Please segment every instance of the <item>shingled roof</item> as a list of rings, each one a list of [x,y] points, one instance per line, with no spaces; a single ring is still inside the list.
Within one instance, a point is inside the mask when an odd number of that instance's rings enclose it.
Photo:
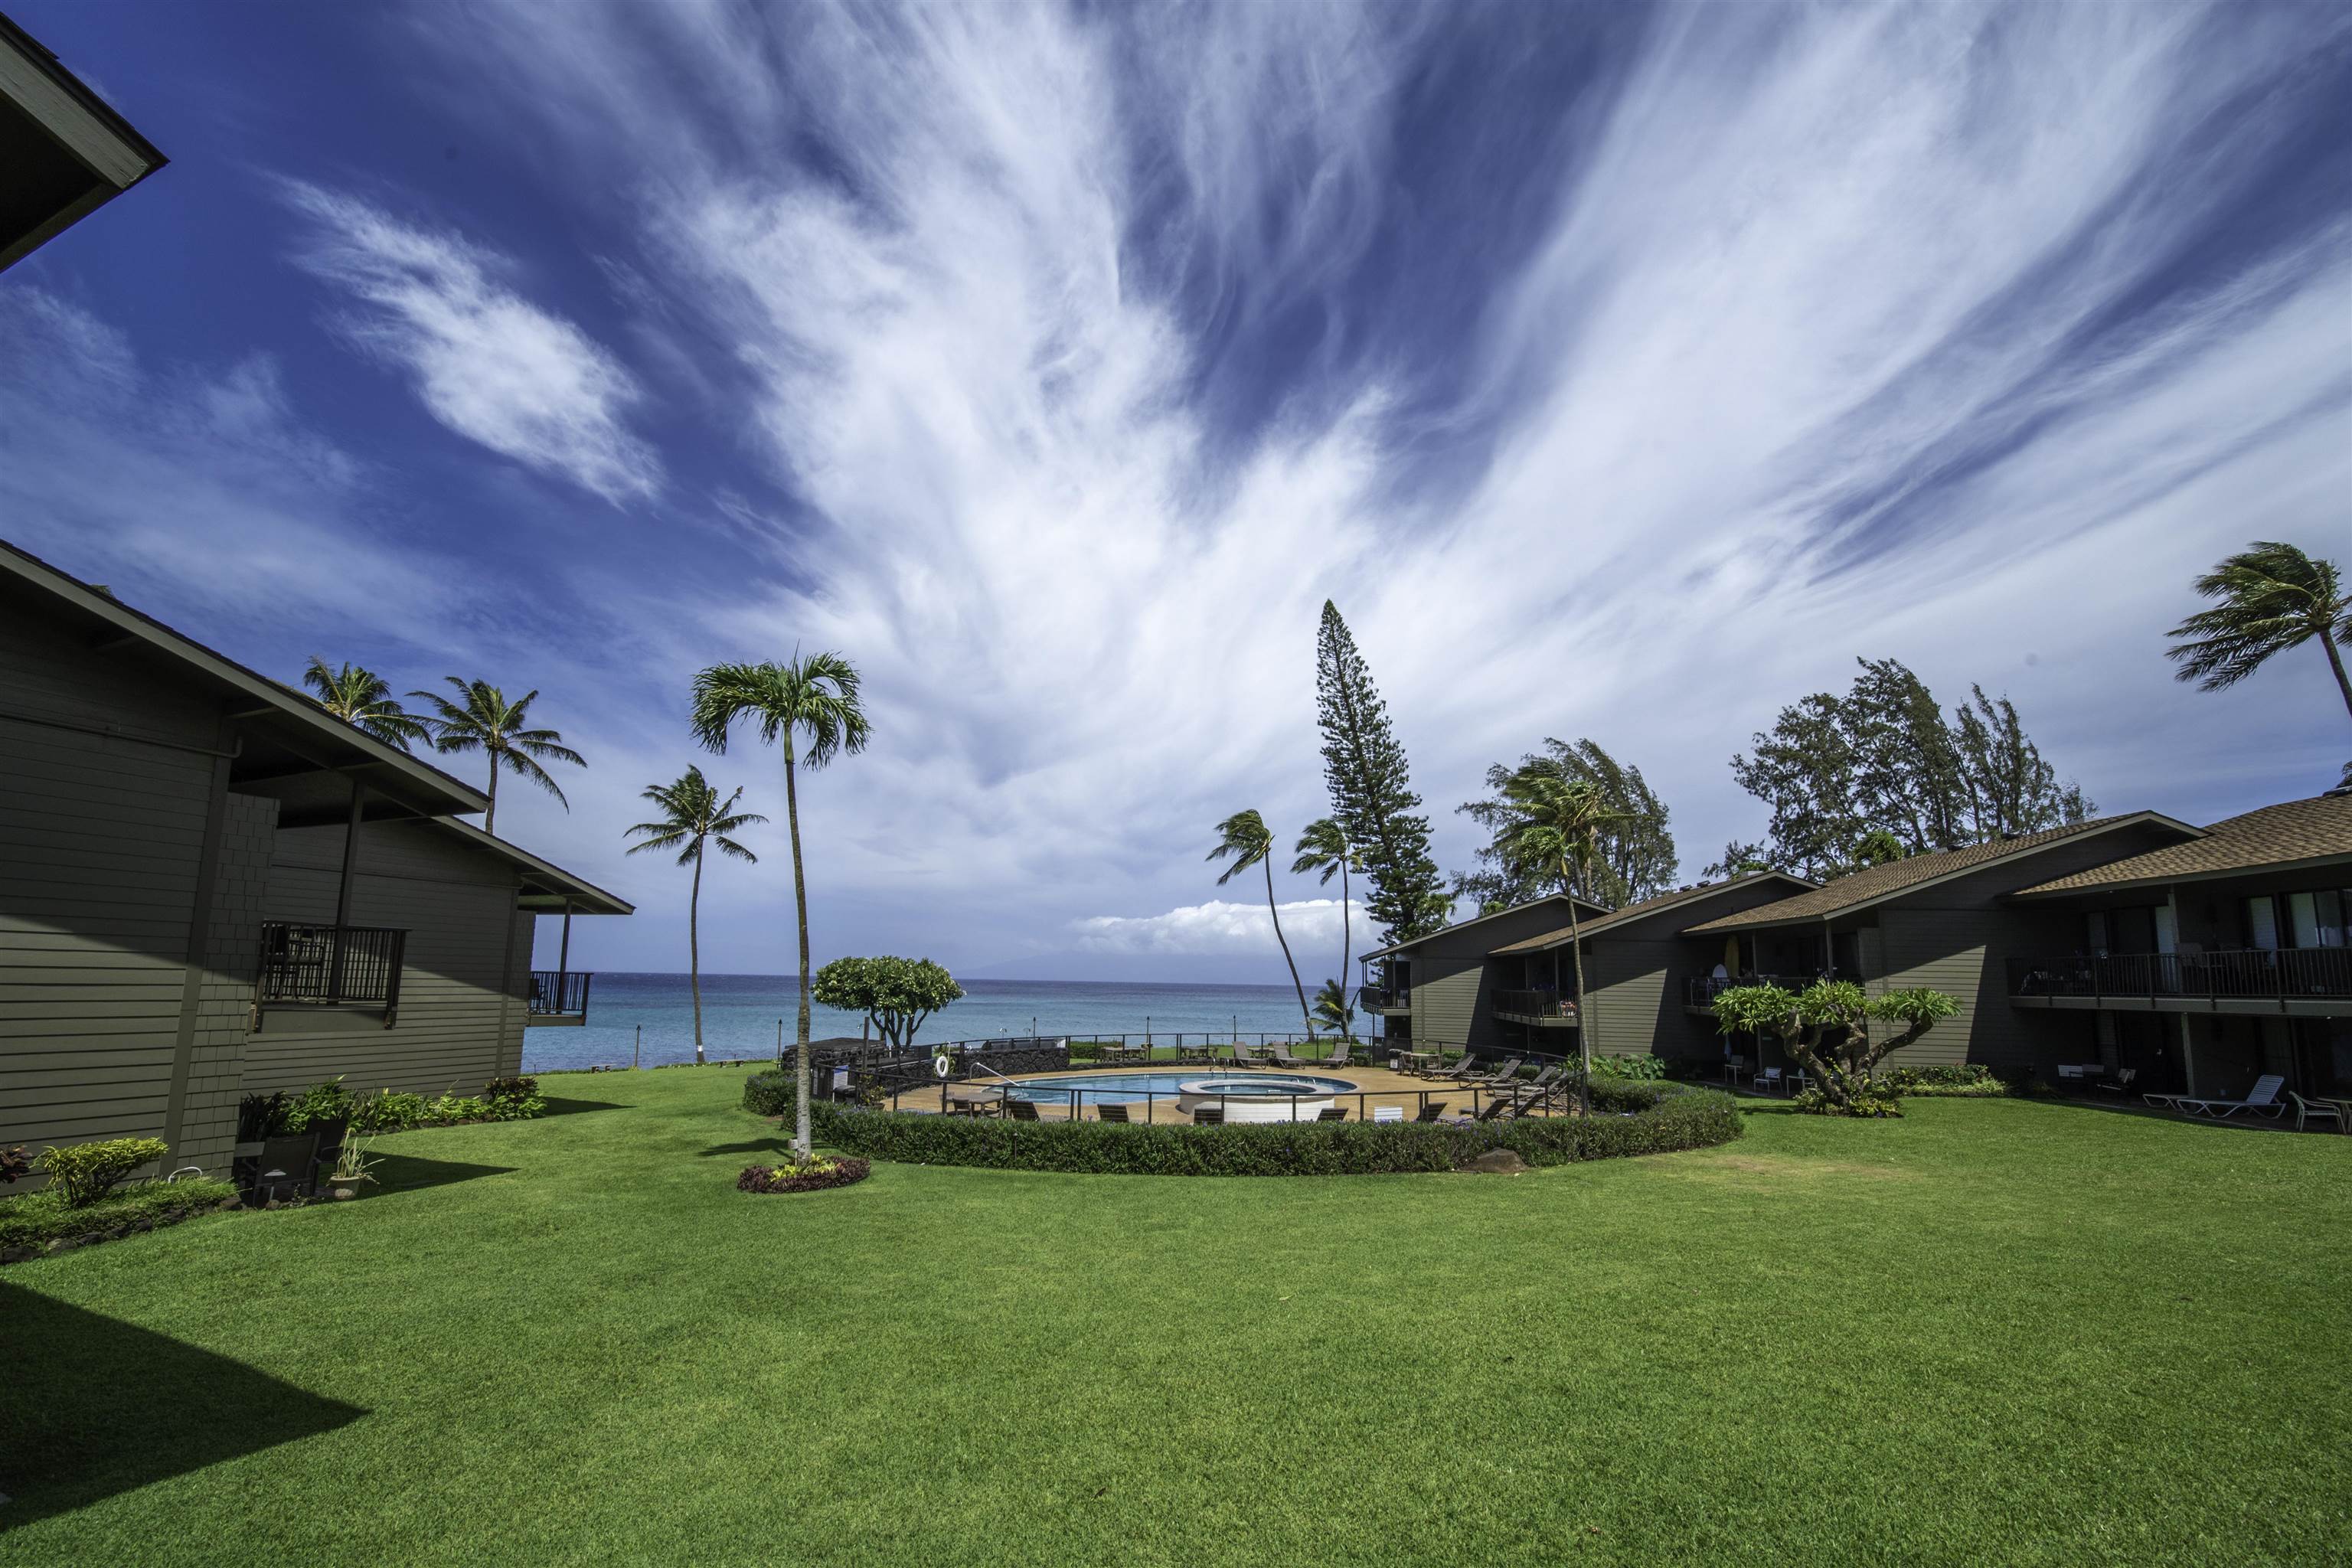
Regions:
[[[2132,825],[2147,824],[2174,828],[2185,837],[2194,837],[2200,830],[2158,813],[2142,812],[2095,819],[1947,851],[1920,855],[1857,871],[1808,892],[1687,928],[1686,934],[1706,935],[1828,918],[1974,870],[2000,859],[2031,854],[2060,843]]]
[[[2259,868],[2286,868],[2352,862],[2352,795],[2333,794],[2261,808],[2210,826],[2201,836],[2021,889],[2013,897],[2036,898],[2225,876]]]
[[[1724,881],[1677,889],[1628,905],[1595,919],[1581,921],[1574,934],[1586,938],[1675,907],[1694,904],[1732,889],[1749,887],[1762,881],[1778,880],[1801,892],[1819,886],[1804,879],[1774,870],[1749,874]],[[1514,955],[1540,951],[1566,944],[1571,938],[1571,929],[1564,927],[1490,951],[1490,956]]]
[[[1405,952],[1437,938],[1450,936],[1469,926],[1532,910],[1544,903],[1559,902],[1565,908],[1568,894],[1554,892],[1501,910],[1490,911],[1463,921],[1453,922],[1436,931],[1360,955],[1367,962]],[[1575,900],[1580,910],[1590,910],[1593,919],[1599,919],[1609,912],[1602,906],[1580,897]]]

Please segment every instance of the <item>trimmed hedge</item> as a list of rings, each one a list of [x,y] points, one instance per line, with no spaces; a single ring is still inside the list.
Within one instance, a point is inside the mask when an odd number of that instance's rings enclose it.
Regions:
[[[150,1182],[109,1195],[83,1206],[71,1206],[47,1190],[0,1201],[0,1253],[41,1247],[58,1240],[98,1238],[169,1225],[219,1206],[236,1197],[235,1186],[226,1182],[193,1179],[173,1183]]]
[[[1139,1126],[1092,1121],[1032,1122],[847,1109],[822,1102],[813,1106],[813,1131],[821,1142],[847,1153],[901,1163],[1088,1173],[1198,1175],[1318,1175],[1455,1171],[1491,1149],[1511,1149],[1531,1166],[1673,1152],[1722,1144],[1742,1136],[1743,1122],[1734,1101],[1724,1094],[1636,1081],[1594,1083],[1594,1118],[1549,1117],[1471,1124],[1343,1122]]]

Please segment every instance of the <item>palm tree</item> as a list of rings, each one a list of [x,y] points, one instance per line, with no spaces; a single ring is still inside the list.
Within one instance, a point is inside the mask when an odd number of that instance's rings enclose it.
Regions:
[[[662,817],[625,829],[625,837],[643,835],[643,841],[631,846],[627,853],[680,847],[677,863],[694,868],[689,906],[690,985],[693,1002],[696,1060],[698,1066],[705,1060],[698,980],[698,895],[707,844],[715,844],[724,854],[755,864],[758,857],[728,836],[751,824],[766,822],[764,816],[734,811],[742,792],[740,786],[722,802],[698,767],[690,767],[676,783],[646,787],[641,796],[662,809]]]
[[[435,749],[446,754],[484,749],[489,755],[488,807],[483,826],[486,832],[493,832],[499,775],[502,768],[539,785],[568,808],[568,803],[559,786],[539,763],[541,758],[584,766],[584,758],[561,743],[561,733],[553,729],[528,729],[528,710],[540,693],[535,689],[510,702],[499,689],[479,679],[468,682],[453,676],[444,678],[461,698],[457,703],[426,689],[408,694],[427,700],[436,711],[424,721],[433,730]]]
[[[1269,909],[1276,934],[1292,974],[1309,1038],[1315,1038],[1315,1023],[1295,963],[1281,930],[1271,877],[1273,837],[1258,811],[1252,809],[1236,813],[1219,825],[1220,842],[1205,857],[1212,861],[1233,856],[1234,861],[1217,879],[1220,887],[1252,866],[1265,864]]]
[[[1523,867],[1557,868],[1564,889],[1572,889],[1598,852],[1597,828],[1625,815],[1608,810],[1600,786],[1590,779],[1564,777],[1559,771],[1536,763],[1518,769],[1502,786],[1502,797],[1517,822],[1507,841],[1511,858]],[[1584,973],[1575,893],[1568,892],[1580,1057],[1580,1109],[1589,1116],[1591,1048],[1590,1022],[1586,1015]]]
[[[2221,602],[2214,607],[2188,616],[2168,635],[2180,640],[2166,651],[2179,666],[2178,679],[2198,681],[2204,690],[2220,690],[2246,679],[2274,655],[2315,637],[2321,646],[2348,711],[2352,711],[2352,682],[2337,646],[2352,646],[2352,596],[2343,592],[2336,566],[2282,542],[2255,542],[2248,550],[2226,558],[2194,584],[2199,595]]]
[[[424,721],[406,712],[394,698],[386,682],[373,672],[347,661],[331,671],[323,659],[313,655],[301,679],[321,706],[339,719],[406,752],[413,742],[430,739]]]
[[[1346,990],[1340,979],[1327,979],[1316,995],[1313,1006],[1313,1016],[1327,1027],[1340,1033],[1345,1039],[1353,1040],[1349,1031],[1353,1011],[1348,1006]]]
[[[796,764],[820,770],[842,752],[863,752],[871,731],[859,701],[858,672],[841,655],[824,651],[782,663],[724,664],[703,668],[695,678],[691,723],[699,741],[714,752],[725,753],[730,729],[739,718],[753,721],[763,743],[782,743],[798,930],[799,994],[797,1017],[795,1150],[802,1159],[811,1157],[809,1039],[811,1031],[811,961],[803,860],[797,816]]]
[[[1318,872],[1320,884],[1326,886],[1336,872],[1342,879],[1343,956],[1340,971],[1339,1011],[1336,1025],[1343,1039],[1352,1041],[1351,1011],[1345,1004],[1345,982],[1351,970],[1351,904],[1349,878],[1356,855],[1342,826],[1335,818],[1324,817],[1310,823],[1296,843],[1293,876]]]

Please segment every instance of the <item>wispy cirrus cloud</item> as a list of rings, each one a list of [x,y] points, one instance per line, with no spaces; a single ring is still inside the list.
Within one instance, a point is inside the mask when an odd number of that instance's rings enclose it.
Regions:
[[[357,301],[346,323],[352,336],[383,360],[408,373],[427,411],[451,430],[532,468],[568,480],[613,502],[651,496],[659,489],[663,467],[651,447],[628,430],[625,413],[642,395],[635,380],[614,356],[572,321],[533,304],[500,276],[515,269],[510,260],[453,235],[404,223],[373,204],[296,182],[288,186],[288,199],[312,225],[310,242],[299,253],[300,264]]]
[[[1266,904],[1213,900],[1148,916],[1094,916],[1073,921],[1069,926],[1078,951],[1096,953],[1148,956],[1218,956],[1259,955],[1277,947],[1275,921]],[[1338,950],[1343,936],[1341,905],[1337,899],[1316,899],[1280,903],[1281,937],[1290,942],[1302,975],[1311,980]],[[1351,907],[1356,935],[1367,935],[1366,910],[1360,901]],[[1359,942],[1359,952],[1370,944]]]

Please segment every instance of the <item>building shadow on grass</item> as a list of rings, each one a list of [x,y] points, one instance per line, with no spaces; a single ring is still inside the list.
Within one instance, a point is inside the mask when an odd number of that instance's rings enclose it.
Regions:
[[[0,1365],[7,1368],[5,1398],[0,1398],[0,1532],[246,1454],[334,1430],[369,1412],[301,1389],[233,1360],[13,1285],[0,1284]]]
[[[375,1195],[432,1188],[480,1178],[510,1173],[517,1168],[441,1160],[386,1152],[375,1158],[372,1170]]]
[[[588,1112],[626,1109],[616,1103],[554,1097],[543,1097],[544,1107],[540,1119]]]

